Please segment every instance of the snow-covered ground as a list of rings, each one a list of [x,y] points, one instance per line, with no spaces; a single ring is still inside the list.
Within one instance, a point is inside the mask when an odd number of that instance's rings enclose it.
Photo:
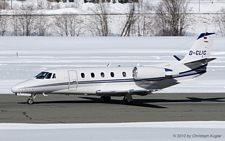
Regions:
[[[52,140],[57,141],[104,141],[149,141],[151,140],[156,141],[168,141],[172,140],[187,141],[200,141],[198,140],[210,141],[214,140],[219,141],[225,141],[225,122],[211,121],[209,122],[161,122],[129,123],[121,123],[87,124],[0,124],[0,140],[15,141],[22,141],[26,140],[39,141],[48,141]]]
[[[0,37],[0,93],[11,93],[11,86],[19,82],[33,77],[40,72],[47,69],[78,67],[92,67],[105,66],[110,63],[115,66],[119,65],[124,66],[136,66],[138,63],[144,65],[176,61],[173,57],[173,55],[185,55],[195,41],[197,37],[127,37],[123,38],[119,37],[67,37]],[[213,46],[211,56],[218,58],[209,64],[207,73],[197,79],[196,84],[181,84],[165,89],[159,92],[225,92],[225,47],[224,49],[225,42],[225,38],[220,37],[216,37]]]

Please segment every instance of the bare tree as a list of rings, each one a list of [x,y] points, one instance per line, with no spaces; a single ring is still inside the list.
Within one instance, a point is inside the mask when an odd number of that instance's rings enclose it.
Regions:
[[[191,9],[188,8],[189,0],[163,0],[157,5],[156,10],[156,15],[155,19],[157,20],[157,27],[159,28],[159,32],[158,35],[167,36],[181,36],[185,34],[185,31],[189,25],[188,20],[188,16],[191,10]]]
[[[156,35],[156,31],[154,27],[155,22],[154,18],[154,14],[143,14],[142,17],[142,25],[140,34],[143,36],[152,36]]]
[[[33,31],[35,27],[34,26],[35,22],[35,18],[33,14],[34,14],[35,6],[32,4],[23,4],[20,6],[19,13],[19,27],[21,28],[22,34],[22,35],[27,36],[31,36],[32,32]]]
[[[0,35],[3,36],[4,36],[7,30],[8,26],[8,17],[5,12],[4,10],[3,13],[0,13]]]
[[[222,35],[220,36],[225,36],[225,8],[222,8],[214,18],[216,23],[217,24],[219,29],[218,33]]]
[[[9,6],[8,2],[6,1],[8,0],[1,0],[0,3],[0,9],[7,9]]]
[[[35,16],[35,30],[37,35],[40,36],[46,36],[51,34],[49,33],[48,32],[49,28],[50,30],[51,25],[52,25],[50,21],[50,17],[43,15],[38,15],[40,16]]]
[[[19,9],[19,5],[14,4],[14,5],[13,9],[14,7],[13,14],[13,15],[9,17],[9,22],[10,28],[12,31],[12,35],[15,36],[21,35],[20,31],[19,22],[19,15],[18,17],[19,11],[18,13]]]
[[[79,16],[75,14],[68,16],[69,26],[70,31],[69,29],[69,31],[71,36],[80,36],[82,34],[83,30],[82,23],[83,25],[83,21],[80,17],[79,19]]]
[[[137,26],[137,33],[135,33],[139,36],[152,36],[156,34],[155,32],[154,23],[155,25],[154,15],[156,15],[152,12],[154,12],[154,7],[151,3],[151,1],[147,1],[143,2],[143,0],[139,0],[137,4],[138,5],[138,9],[137,18],[135,22],[135,23]]]
[[[80,19],[79,19],[77,15],[71,14],[64,14],[66,15],[62,15],[56,16],[54,18],[54,23],[53,21],[54,27],[54,33],[55,31],[56,35],[63,36],[79,36],[81,34],[82,30],[82,26],[81,26],[83,21]]]
[[[121,33],[120,36],[130,36],[131,29],[132,25],[134,25],[136,19],[135,14],[135,7],[134,2],[131,6],[125,22],[125,25],[124,25]]]
[[[89,30],[90,30],[91,33],[92,31],[92,35],[103,36],[108,36],[110,31],[109,32],[109,28],[108,23],[109,25],[108,16],[109,18],[108,13],[107,3],[98,2],[100,3],[98,4],[97,4],[96,8],[92,10],[94,14],[94,15],[90,17],[89,22],[87,25]]]
[[[64,15],[64,16],[62,15],[58,15],[60,16],[55,16],[54,19],[54,24],[55,28],[54,30],[57,35],[64,36],[69,36],[69,30],[67,17]]]
[[[4,36],[6,31],[7,31],[8,23],[8,18],[9,17],[0,15],[0,35],[3,36]]]
[[[0,35],[3,36],[4,36],[8,26],[8,17],[4,14],[6,14],[6,10],[4,9],[7,9],[9,6],[8,2],[6,0],[2,0],[1,2],[0,0]]]

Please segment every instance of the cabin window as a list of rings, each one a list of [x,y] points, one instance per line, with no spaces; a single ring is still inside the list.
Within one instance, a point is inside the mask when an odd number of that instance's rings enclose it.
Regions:
[[[95,76],[95,74],[93,73],[91,73],[91,77],[94,78]]]
[[[102,71],[101,74],[100,74],[103,79],[105,76],[105,75]]]
[[[42,72],[35,76],[36,78],[37,79],[43,79],[47,76],[49,72]]]
[[[114,73],[112,72],[110,73],[111,77],[114,77]]]
[[[45,78],[48,79],[50,79],[52,75],[52,73],[48,73]]]
[[[81,77],[84,78],[85,78],[85,74],[83,73],[81,73]]]
[[[126,72],[122,72],[122,76],[125,77],[126,77]]]
[[[56,76],[54,72],[52,79],[56,79]]]

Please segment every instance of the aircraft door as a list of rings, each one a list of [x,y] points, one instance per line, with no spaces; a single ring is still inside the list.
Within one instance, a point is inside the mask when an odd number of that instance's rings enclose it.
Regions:
[[[69,78],[68,76],[69,79],[68,82],[68,90],[71,91],[76,91],[78,83],[77,74],[78,73],[74,70],[72,70],[68,71]]]

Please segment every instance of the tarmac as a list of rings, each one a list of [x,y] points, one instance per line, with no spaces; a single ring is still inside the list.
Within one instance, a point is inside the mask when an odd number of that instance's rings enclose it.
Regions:
[[[123,104],[122,97],[112,97],[112,100],[108,103],[104,103],[99,97],[95,96],[59,95],[49,95],[47,98],[41,95],[36,97],[34,105],[28,105],[27,102],[28,97],[16,96],[12,94],[0,94],[0,123],[33,123],[37,124],[54,123],[112,123],[135,122],[181,121],[225,121],[225,93],[157,93],[152,95],[142,96],[133,96],[134,102],[132,105],[127,105]]]

